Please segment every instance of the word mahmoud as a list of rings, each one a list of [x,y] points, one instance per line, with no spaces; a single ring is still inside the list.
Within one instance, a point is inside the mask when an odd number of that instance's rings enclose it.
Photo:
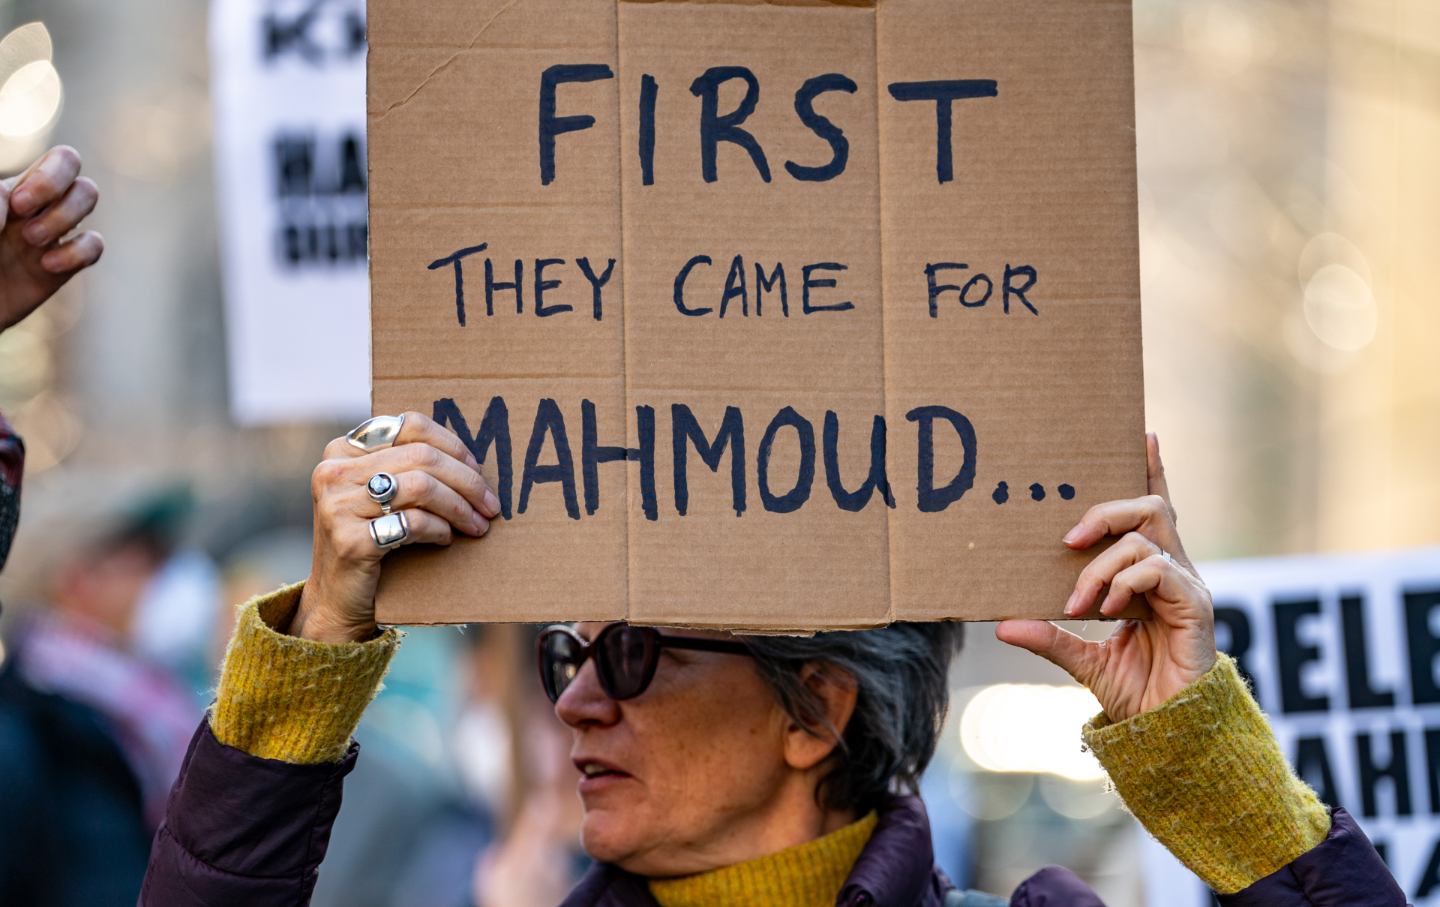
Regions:
[[[581,520],[580,500],[583,495],[585,514],[594,515],[600,507],[599,466],[610,463],[638,462],[641,508],[647,520],[659,519],[656,473],[656,410],[647,404],[635,406],[637,444],[633,448],[600,443],[594,402],[581,401],[581,437],[578,461],[564,415],[555,399],[539,400],[523,456],[518,504],[513,504],[515,476],[510,408],[502,396],[493,396],[475,430],[451,397],[434,401],[433,419],[455,431],[481,465],[493,454],[498,480],[495,485],[504,518],[528,511],[534,490],[543,485],[559,485],[568,517]],[[813,496],[819,458],[823,463],[823,479],[829,496],[841,511],[859,512],[877,496],[887,508],[897,507],[886,470],[887,426],[884,416],[874,415],[870,428],[870,461],[863,482],[847,486],[839,461],[839,418],[833,410],[824,413],[818,445],[815,425],[791,407],[784,407],[768,422],[754,451],[755,477],[762,509],[776,513],[795,512]],[[915,507],[925,513],[941,512],[962,498],[975,484],[978,439],[969,418],[945,406],[913,407],[905,417],[917,430],[917,476]],[[690,406],[678,402],[670,406],[673,504],[676,513],[684,517],[690,510],[690,451],[715,474],[728,453],[731,506],[738,517],[748,509],[746,421],[739,407],[727,406],[714,435],[709,435]],[[952,433],[959,444],[959,461],[944,468],[945,477],[937,484],[936,429]],[[772,454],[780,443],[793,445],[799,455],[795,476],[772,476]],[[1062,497],[1074,496],[1069,486],[1062,486]]]

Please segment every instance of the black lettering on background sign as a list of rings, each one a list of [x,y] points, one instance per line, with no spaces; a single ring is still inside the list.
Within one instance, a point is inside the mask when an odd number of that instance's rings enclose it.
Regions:
[[[1295,755],[1293,761],[1297,775],[1313,788],[1321,801],[1330,806],[1342,806],[1340,800],[1333,770],[1324,737],[1298,737],[1295,746]]]
[[[1358,595],[1342,596],[1340,600],[1349,704],[1350,709],[1389,708],[1394,706],[1396,697],[1393,690],[1380,690],[1373,687],[1370,675],[1365,624],[1364,599]]]
[[[1409,654],[1409,663],[1413,701],[1415,705],[1440,703],[1440,687],[1436,680],[1436,659],[1440,652],[1440,639],[1432,628],[1431,618],[1440,603],[1440,589],[1425,589],[1421,590],[1405,590],[1402,595],[1404,606]]]
[[[1377,788],[1380,782],[1389,780],[1393,788],[1396,816],[1408,816],[1413,814],[1404,731],[1397,730],[1388,733],[1389,749],[1388,759],[1382,760],[1374,753],[1374,742],[1371,734],[1363,732],[1355,735],[1355,751],[1363,815],[1368,818],[1379,815],[1377,804]]]
[[[329,60],[349,60],[363,55],[366,48],[366,25],[364,4],[358,0],[343,2],[336,0],[314,0],[292,16],[271,10],[260,17],[262,60],[268,65],[282,59],[293,58],[315,66],[321,66]]]
[[[1414,895],[1418,900],[1431,896],[1440,885],[1440,840],[1437,839],[1423,870],[1413,889]]]
[[[332,133],[281,131],[271,141],[272,186],[276,200],[278,219],[275,240],[276,257],[283,268],[294,269],[317,266],[358,266],[366,264],[368,251],[367,175],[365,141],[362,131]]]
[[[1249,615],[1243,608],[1230,605],[1217,603],[1214,608],[1214,612],[1217,641],[1217,648],[1227,653],[1234,659],[1241,674],[1251,685],[1258,697],[1260,692],[1250,667],[1249,654],[1253,644],[1253,634]]]
[[[1309,695],[1304,690],[1302,674],[1305,665],[1319,660],[1320,652],[1317,645],[1299,641],[1299,628],[1302,620],[1320,615],[1320,603],[1316,598],[1290,601],[1278,601],[1274,604],[1275,640],[1282,710],[1287,713],[1325,712],[1331,705],[1327,695]]]
[[[1427,728],[1424,732],[1425,760],[1427,771],[1427,782],[1429,798],[1429,809],[1432,815],[1440,815],[1440,728]]]

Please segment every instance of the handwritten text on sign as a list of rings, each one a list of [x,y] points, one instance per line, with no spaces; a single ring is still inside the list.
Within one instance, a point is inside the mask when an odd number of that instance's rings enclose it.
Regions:
[[[482,241],[434,259],[427,268],[452,272],[456,325],[467,326],[466,277],[483,287],[484,314],[489,319],[512,305],[516,316],[530,312],[539,319],[585,311],[598,323],[606,314],[606,292],[618,259],[604,256],[513,258],[497,262]],[[806,316],[855,310],[842,285],[844,262],[760,263],[733,255],[720,284],[703,276],[715,270],[715,258],[701,252],[678,265],[672,300],[677,315],[688,317],[764,317],[768,300],[772,318],[791,318],[790,286],[798,283],[799,314]],[[559,484],[568,517],[580,520],[576,459],[564,416],[554,399],[541,400],[528,433],[518,502],[515,506],[510,408],[502,396],[492,398],[475,432],[453,398],[435,401],[434,418],[456,430],[482,464],[495,451],[503,516],[526,512],[536,485]],[[725,142],[745,151],[762,181],[773,181],[763,144],[744,125],[760,103],[762,87],[754,72],[744,66],[716,66],[695,78],[688,90],[700,100],[698,131],[703,181],[718,182],[717,150]],[[923,513],[939,512],[961,498],[974,485],[977,439],[969,418],[947,406],[933,405],[910,409],[905,416],[919,431],[916,506]],[[816,477],[816,424],[787,406],[770,419],[755,454],[759,497],[765,511],[793,512],[809,500]],[[682,517],[688,510],[688,451],[691,444],[708,469],[716,471],[729,449],[733,508],[738,516],[747,510],[745,420],[739,407],[727,407],[718,429],[710,438],[688,404],[671,405],[674,509]],[[943,282],[971,267],[961,261],[926,262],[922,275],[929,318],[937,318],[947,298],[966,309],[983,308],[995,299],[1003,313],[1041,314],[1031,297],[1039,277],[1034,265],[1005,263],[996,276],[976,270],[960,283]],[[588,515],[600,508],[598,465],[618,461],[639,462],[642,510],[649,521],[658,519],[655,467],[655,409],[647,405],[635,407],[638,443],[634,448],[599,444],[593,401],[584,400],[578,477]],[[557,137],[595,126],[592,114],[557,114],[559,86],[614,78],[614,72],[605,64],[559,64],[544,70],[539,84],[538,177],[542,186],[555,182]],[[886,507],[896,507],[886,468],[887,427],[884,415],[875,415],[870,431],[868,475],[858,487],[848,490],[839,470],[839,416],[827,410],[821,423],[824,479],[833,501],[843,512],[863,509],[878,491]],[[846,171],[850,147],[844,130],[814,108],[816,98],[827,92],[856,92],[856,83],[845,74],[829,73],[810,77],[793,95],[798,120],[829,146],[831,158],[818,166],[786,161],[783,168],[795,181],[833,181]],[[934,104],[937,183],[954,179],[954,101],[998,97],[996,80],[893,82],[887,90],[896,101]],[[644,186],[655,183],[655,113],[660,91],[654,75],[642,74],[637,147]],[[783,429],[789,429],[798,448],[799,471],[788,488],[777,494],[770,473],[771,453]],[[934,437],[937,422],[961,441],[959,468],[937,486]],[[721,86],[741,82],[745,93],[734,109],[720,113]],[[998,505],[1009,500],[1009,483],[1001,480],[991,496]],[[1055,490],[1063,500],[1073,499],[1075,487],[1062,481]],[[1045,485],[1033,482],[1028,493],[1037,502],[1046,496]],[[561,277],[572,262],[582,281]],[[539,462],[548,442],[555,462]]]

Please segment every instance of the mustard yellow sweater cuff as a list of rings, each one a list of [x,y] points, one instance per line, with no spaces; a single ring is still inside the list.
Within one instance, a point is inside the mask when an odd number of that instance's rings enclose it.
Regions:
[[[1084,741],[1102,763],[1129,810],[1162,844],[1217,892],[1228,895],[1242,890],[1318,845],[1330,831],[1330,814],[1311,789],[1294,775],[1261,711],[1229,657],[1221,653],[1216,665],[1196,682],[1159,707],[1113,725],[1102,713],[1085,726]]]
[[[243,604],[222,667],[216,702],[210,717],[212,732],[221,743],[260,757],[298,764],[318,764],[342,759],[363,712],[377,692],[402,635],[392,629],[367,642],[336,645],[305,640],[278,632],[275,628],[288,626],[299,601],[303,584],[295,584]]]

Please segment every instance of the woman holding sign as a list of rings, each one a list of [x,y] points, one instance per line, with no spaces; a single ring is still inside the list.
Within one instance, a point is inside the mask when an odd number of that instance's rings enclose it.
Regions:
[[[559,718],[572,730],[586,850],[598,862],[563,904],[647,907],[716,904],[896,907],[1005,904],[1005,899],[957,891],[933,864],[928,821],[915,787],[934,750],[948,702],[947,672],[961,635],[954,624],[899,624],[877,630],[788,638],[583,623],[546,630],[538,645],[541,680]],[[159,907],[207,904],[292,905],[307,902],[357,747],[350,738],[400,639],[374,622],[374,595],[385,552],[401,543],[447,544],[456,532],[483,536],[499,509],[468,451],[454,435],[418,413],[375,419],[331,444],[313,477],[316,535],[310,580],[247,604],[229,650],[213,714],[199,729],[154,848],[142,903]],[[1077,551],[1118,536],[1081,574],[1065,610],[1070,617],[1116,616],[1142,598],[1149,616],[1125,621],[1106,642],[1089,643],[1043,620],[1000,623],[998,637],[1054,661],[1094,692],[1104,709],[1082,732],[1136,818],[1231,905],[1401,905],[1405,901],[1374,849],[1344,810],[1329,810],[1292,773],[1232,661],[1215,650],[1211,601],[1178,537],[1154,437],[1149,448],[1150,496],[1095,506],[1062,541]],[[1012,905],[1101,905],[1097,896],[1068,871],[1051,866],[1026,880],[1007,900]]]

